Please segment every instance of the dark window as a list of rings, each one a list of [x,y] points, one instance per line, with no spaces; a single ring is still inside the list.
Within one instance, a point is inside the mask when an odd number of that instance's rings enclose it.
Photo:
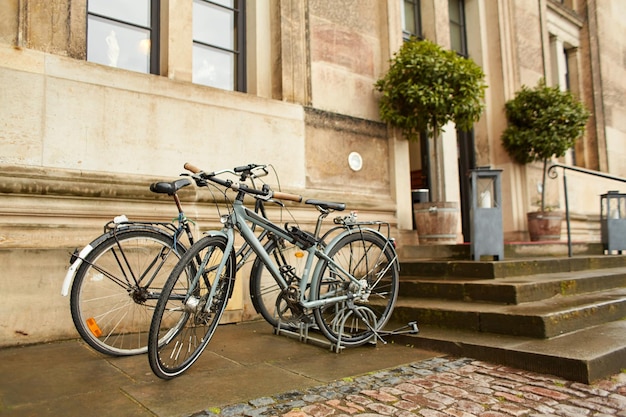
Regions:
[[[245,54],[243,53],[245,46],[245,0],[193,0],[193,82],[227,90],[246,91],[245,67]]]
[[[402,6],[401,8],[402,18],[403,39],[407,40],[413,37],[422,38],[421,16],[420,11],[420,0],[402,0]]]
[[[159,74],[158,42],[159,0],[88,0],[87,9],[87,60],[93,62],[139,72]]]
[[[466,40],[465,12],[464,5],[464,0],[449,0],[450,33],[451,43],[451,49],[463,56],[467,57],[468,55]]]

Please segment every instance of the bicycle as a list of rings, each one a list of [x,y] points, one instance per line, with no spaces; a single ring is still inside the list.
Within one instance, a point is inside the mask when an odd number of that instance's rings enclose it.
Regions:
[[[76,250],[70,257],[70,266],[66,274],[61,292],[64,297],[70,294],[70,307],[73,322],[81,338],[96,351],[113,356],[126,356],[146,353],[151,316],[163,286],[171,271],[194,241],[190,220],[186,217],[177,193],[181,189],[193,183],[188,177],[169,182],[157,182],[150,185],[150,191],[159,194],[166,194],[172,197],[178,210],[178,217],[171,222],[150,222],[130,221],[124,216],[119,216],[105,225],[103,233],[80,251]],[[241,181],[251,180],[254,187],[254,179],[268,174],[263,168],[248,169],[244,167],[238,174]],[[237,271],[244,265],[253,253],[252,249],[244,244],[237,252]],[[261,233],[258,238],[265,241],[270,253],[280,244],[266,233]],[[254,211],[265,217],[263,201],[258,200]],[[256,262],[251,269],[251,275],[263,277]],[[185,235],[188,245],[181,242]]]
[[[223,187],[224,197],[229,189],[237,193],[229,208],[228,214],[221,216],[222,230],[209,232],[192,246],[173,269],[163,288],[155,309],[150,327],[148,346],[149,363],[154,373],[162,379],[170,379],[180,375],[192,366],[211,340],[231,295],[236,276],[234,242],[236,231],[253,250],[261,263],[270,273],[280,289],[275,302],[277,321],[307,326],[314,325],[333,344],[344,347],[361,345],[376,339],[382,340],[383,328],[389,320],[397,298],[399,281],[399,262],[392,241],[379,231],[366,227],[374,222],[354,222],[345,218],[337,223],[344,229],[327,244],[315,235],[288,224],[283,228],[256,214],[244,206],[244,196],[266,201],[283,200],[301,203],[302,196],[274,191],[266,184],[259,190],[218,177],[234,170],[224,170],[206,173],[189,164],[184,164],[198,184],[206,185],[210,182]],[[265,248],[256,238],[252,227],[258,227],[303,251],[304,267],[300,277],[289,264],[277,265]],[[326,210],[343,210],[346,206],[342,203],[308,200],[304,202]]]

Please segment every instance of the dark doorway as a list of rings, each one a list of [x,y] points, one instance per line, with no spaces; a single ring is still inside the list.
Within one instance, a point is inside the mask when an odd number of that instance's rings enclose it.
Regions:
[[[461,205],[461,211],[463,242],[470,242],[470,216],[471,204],[470,171],[476,168],[475,160],[474,141],[474,130],[467,132],[461,131],[457,131],[458,163],[460,191]]]

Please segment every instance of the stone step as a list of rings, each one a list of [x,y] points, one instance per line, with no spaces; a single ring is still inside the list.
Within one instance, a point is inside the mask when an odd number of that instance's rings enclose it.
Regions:
[[[471,244],[435,245],[422,245],[409,243],[399,247],[398,252],[401,259],[408,260],[424,260],[433,259],[440,260],[442,259],[471,260]],[[504,247],[504,260],[508,260],[524,258],[539,258],[568,257],[569,253],[569,248],[566,240],[555,242],[505,242]],[[596,242],[572,242],[571,250],[573,256],[595,256],[604,254],[604,247],[602,243]]]
[[[531,337],[540,339],[553,337],[603,323],[626,318],[626,287],[567,296],[558,295],[545,300],[513,305],[505,305],[482,302],[470,302],[455,300],[399,297],[393,313],[393,321],[404,322],[416,321],[421,324],[454,329],[462,329],[479,332]]]
[[[466,329],[454,329],[434,327],[418,323],[420,331],[417,335],[403,334],[388,337],[391,342],[444,353],[460,357],[468,357],[535,372],[554,375],[573,381],[589,384],[597,380],[622,372],[626,367],[626,321],[616,321],[601,324],[574,332],[548,339],[542,339],[477,332]],[[388,328],[396,328],[393,323]]]
[[[485,279],[506,278],[542,274],[626,267],[626,255],[599,255],[565,258],[550,258],[520,259],[497,261],[430,260],[414,261],[406,260],[400,261],[400,272],[402,277],[418,277],[435,278],[441,280],[450,280],[461,279],[465,280],[476,279]]]
[[[558,295],[565,296],[593,292],[622,287],[626,287],[626,267],[552,273],[478,280],[464,280],[460,279],[450,280],[433,279],[410,276],[402,276],[400,284],[400,295],[404,297],[433,298],[468,301],[484,301],[503,304],[518,304],[548,299]]]
[[[395,340],[422,348],[491,361],[534,371],[543,372],[586,383],[622,371],[626,364],[626,255],[604,255],[599,245],[580,245],[575,257],[556,257],[551,254],[563,251],[564,245],[515,245],[517,256],[505,255],[505,261],[480,261],[462,260],[463,255],[469,257],[469,248],[465,245],[436,249],[439,255],[449,252],[446,259],[404,256],[411,251],[406,248],[401,253],[401,275],[399,299],[393,314],[393,321],[399,323],[417,321],[421,331],[417,336],[397,335]],[[541,256],[542,251],[550,255]]]

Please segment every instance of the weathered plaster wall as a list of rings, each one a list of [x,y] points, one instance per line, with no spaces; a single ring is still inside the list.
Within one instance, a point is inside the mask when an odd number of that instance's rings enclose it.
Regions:
[[[383,2],[376,0],[359,1],[353,0],[342,3],[342,7],[335,7],[336,2],[329,0],[310,0],[309,5],[312,105],[316,108],[363,118],[377,120],[378,116],[377,102],[373,94],[375,81],[382,72],[381,64],[386,60],[381,56],[381,45],[386,39],[381,30],[387,15]]]
[[[616,41],[626,39],[626,23],[623,18],[626,14],[626,1],[614,1],[606,2],[604,7],[596,7],[598,26],[598,43],[602,81],[604,120],[606,124],[606,153],[609,172],[622,177],[626,177],[626,83],[626,49],[623,43]]]

